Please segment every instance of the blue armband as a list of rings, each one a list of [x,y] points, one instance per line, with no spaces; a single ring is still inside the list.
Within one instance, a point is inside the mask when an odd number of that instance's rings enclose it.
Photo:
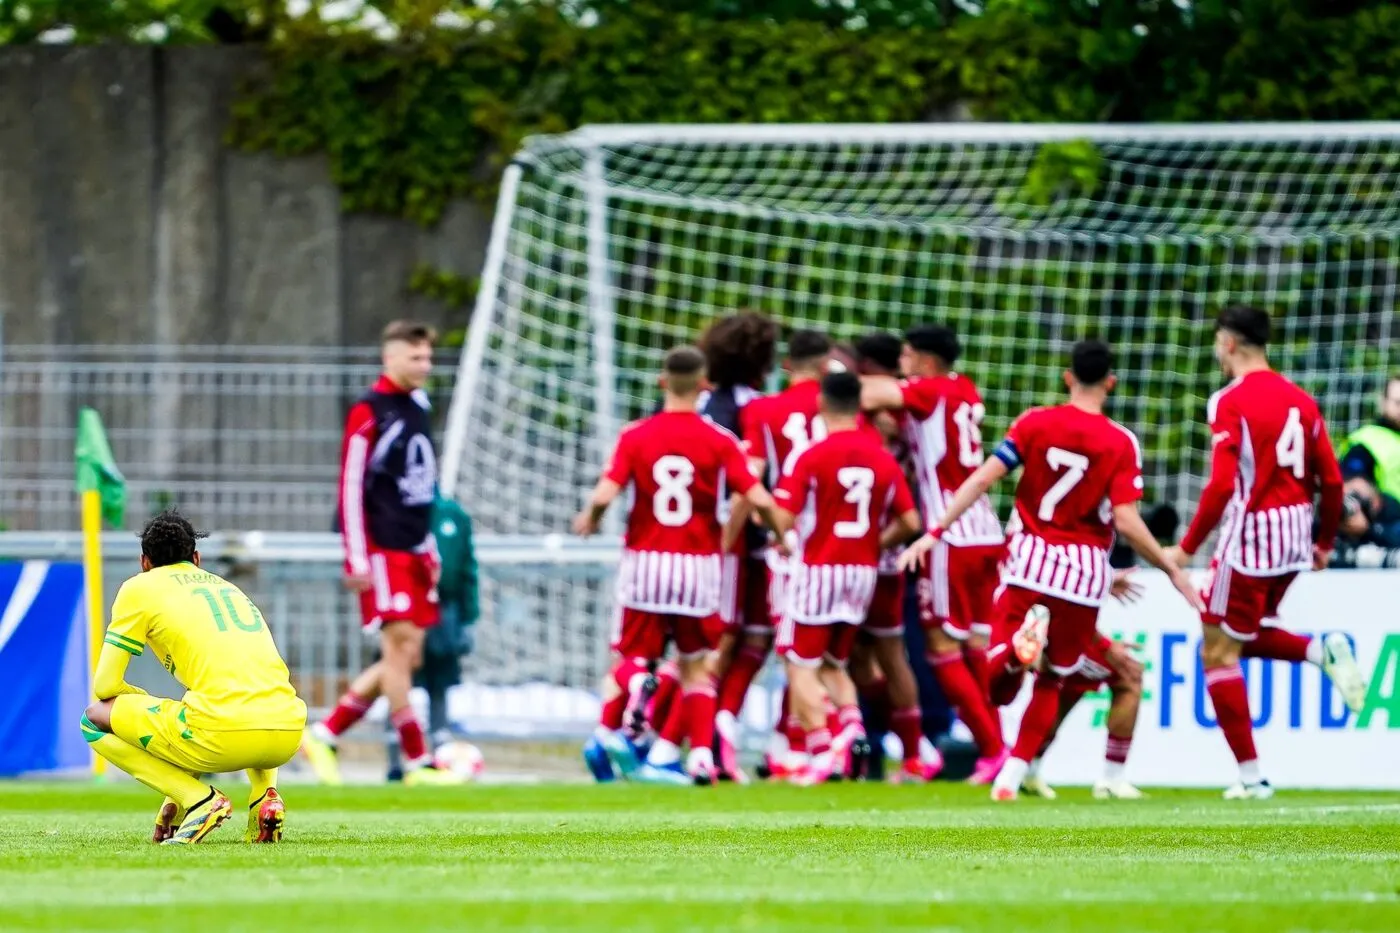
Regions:
[[[1009,471],[1014,471],[1022,465],[1022,458],[1011,438],[1004,438],[993,451],[993,455],[1004,463]]]

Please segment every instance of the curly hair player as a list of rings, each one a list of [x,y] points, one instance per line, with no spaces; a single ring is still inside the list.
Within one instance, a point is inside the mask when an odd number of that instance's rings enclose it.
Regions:
[[[276,843],[281,838],[286,809],[276,787],[277,769],[295,755],[305,723],[307,709],[290,682],[289,673],[260,611],[238,587],[201,567],[196,532],[189,521],[172,509],[150,519],[141,535],[141,572],[122,583],[114,602],[94,678],[95,701],[87,708],[81,724],[84,737],[96,753],[166,797],[157,815],[153,841],[165,844],[197,844],[233,814],[230,798],[194,776],[245,770],[250,783],[247,841]],[[149,647],[187,691],[180,700],[157,698],[124,681],[128,662]]]

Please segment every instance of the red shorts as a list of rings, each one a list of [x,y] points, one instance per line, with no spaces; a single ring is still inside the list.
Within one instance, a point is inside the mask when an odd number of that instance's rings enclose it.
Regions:
[[[875,591],[863,625],[864,630],[878,637],[894,637],[901,636],[904,630],[903,619],[905,586],[905,580],[903,574],[878,575]]]
[[[652,612],[625,607],[618,607],[611,647],[619,656],[647,661],[662,659],[669,640],[675,642],[679,656],[684,659],[696,658],[714,648],[724,627],[717,613],[704,617]]]
[[[427,555],[404,551],[383,550],[369,552],[371,586],[360,594],[362,625],[376,629],[389,622],[408,621],[421,628],[430,628],[438,623],[440,616],[437,590],[433,579],[435,562]]]
[[[1289,572],[1274,576],[1249,576],[1223,564],[1212,570],[1202,595],[1207,608],[1202,617],[1203,624],[1218,626],[1227,634],[1239,641],[1254,641],[1264,620],[1276,618],[1280,604],[1297,573]]]
[[[1051,669],[1063,676],[1077,672],[1097,637],[1098,607],[1082,605],[1013,585],[1002,587],[995,605],[994,618],[993,644],[1009,646],[1012,637],[1024,622],[1027,612],[1037,603],[1049,610],[1050,620],[1045,658]]]
[[[779,655],[796,664],[806,667],[817,667],[824,659],[843,668],[848,660],[860,626],[841,622],[817,624],[800,623],[787,618],[780,626],[776,649]]]
[[[921,622],[925,628],[940,627],[952,638],[964,641],[971,634],[990,635],[994,598],[999,581],[999,563],[1005,550],[1004,545],[953,546],[939,540],[929,555],[927,573],[917,583]]]
[[[1100,686],[1107,685],[1111,688],[1116,686],[1121,682],[1122,678],[1109,662],[1106,645],[1096,636],[1084,653],[1084,660],[1076,673],[1065,679],[1066,689],[1083,693],[1097,690]]]

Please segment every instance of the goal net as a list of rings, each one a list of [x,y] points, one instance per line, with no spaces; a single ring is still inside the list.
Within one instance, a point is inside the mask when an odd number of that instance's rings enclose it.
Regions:
[[[708,322],[740,308],[758,308],[787,326],[816,326],[843,341],[932,320],[952,326],[964,340],[963,368],[985,392],[989,441],[1022,409],[1059,399],[1067,350],[1080,337],[1101,336],[1116,347],[1120,382],[1110,412],[1143,439],[1147,504],[1169,504],[1188,515],[1206,472],[1208,437],[1201,423],[1205,398],[1222,382],[1211,353],[1213,316],[1228,302],[1259,303],[1276,317],[1275,364],[1319,396],[1337,435],[1369,418],[1379,377],[1393,363],[1400,256],[1400,202],[1393,183],[1400,166],[1400,124],[1027,126],[954,124],[909,126],[600,126],[529,141],[505,176],[479,297],[448,421],[443,477],[485,531],[539,536],[567,532],[567,520],[596,476],[620,425],[655,408],[658,363],[668,347],[695,339]],[[497,593],[559,631],[588,656],[546,662],[544,666],[592,678],[604,663],[609,604],[605,575],[590,585],[550,588],[525,578]]]

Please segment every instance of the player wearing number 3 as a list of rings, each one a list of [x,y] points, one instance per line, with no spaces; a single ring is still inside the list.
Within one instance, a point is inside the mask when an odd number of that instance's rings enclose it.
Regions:
[[[1104,402],[1115,383],[1109,346],[1092,340],[1076,344],[1065,380],[1071,396],[1067,404],[1027,411],[1014,422],[992,456],[960,486],[935,526],[900,557],[902,567],[920,565],[942,536],[1000,479],[1016,468],[1024,468],[1017,482],[1008,556],[994,613],[994,646],[988,657],[994,678],[1023,675],[1021,665],[1036,669],[1043,653],[1046,663],[1038,674],[1010,756],[993,781],[993,800],[1014,800],[1029,768],[1057,719],[1063,679],[1078,671],[1095,636],[1099,607],[1114,585],[1108,558],[1115,528],[1139,554],[1169,575],[1175,587],[1198,610],[1202,604],[1186,573],[1159,547],[1137,512],[1143,486],[1140,447],[1132,433],[1103,415]]]
[[[706,654],[716,646],[722,626],[720,622],[722,524],[718,515],[729,490],[745,496],[772,529],[777,521],[772,498],[752,473],[737,437],[703,418],[696,409],[704,373],[704,356],[694,347],[679,347],[666,354],[662,379],[665,396],[662,412],[625,427],[601,479],[573,523],[575,533],[586,536],[595,533],[607,508],[629,485],[634,493],[617,580],[617,621],[611,646],[619,663],[630,659],[643,664],[661,659],[669,640],[674,640],[679,658],[683,705],[691,749],[685,771],[700,784],[714,778],[712,745],[715,713],[715,687],[705,665]],[[630,778],[637,766],[630,746],[619,732],[628,698],[611,676],[604,682],[604,701],[597,738],[618,771]],[[674,741],[659,738],[648,753],[649,774],[667,768],[678,783],[689,780],[678,768],[679,750]]]
[[[297,752],[307,708],[290,683],[289,672],[258,609],[236,586],[201,568],[195,531],[185,518],[170,510],[153,518],[141,532],[141,573],[124,582],[115,599],[94,678],[95,701],[82,717],[81,730],[93,751],[167,797],[157,815],[154,841],[170,844],[196,844],[234,812],[230,799],[193,775],[246,770],[250,785],[247,841],[276,842],[281,836],[285,807],[275,788],[278,769]],[[186,690],[180,701],[155,697],[124,681],[128,662],[147,649]]]
[[[1206,589],[1202,654],[1206,682],[1219,725],[1239,765],[1240,781],[1225,792],[1227,798],[1267,798],[1273,790],[1260,773],[1240,657],[1257,657],[1312,663],[1326,670],[1353,711],[1362,708],[1367,688],[1345,636],[1335,632],[1319,640],[1261,624],[1275,617],[1282,599],[1299,570],[1326,568],[1342,508],[1342,475],[1316,400],[1269,366],[1265,354],[1271,324],[1265,310],[1235,305],[1222,312],[1217,325],[1215,353],[1225,375],[1234,381],[1210,398],[1207,410],[1212,442],[1212,470],[1195,518],[1173,556],[1181,562],[1196,551],[1224,517]],[[1314,540],[1313,498],[1320,497],[1319,520]]]

